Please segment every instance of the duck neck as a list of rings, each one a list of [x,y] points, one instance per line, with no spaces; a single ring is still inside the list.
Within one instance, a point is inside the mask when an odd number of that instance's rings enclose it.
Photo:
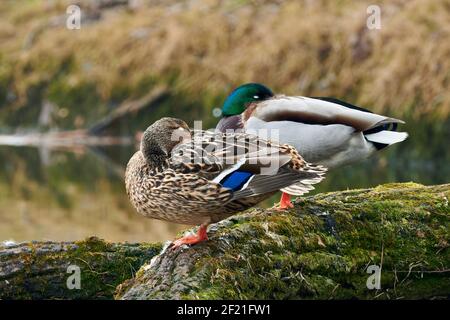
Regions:
[[[222,118],[216,126],[216,130],[220,131],[221,132],[225,132],[228,130],[236,130],[243,129],[244,126],[241,115],[230,115],[232,116],[227,116]]]

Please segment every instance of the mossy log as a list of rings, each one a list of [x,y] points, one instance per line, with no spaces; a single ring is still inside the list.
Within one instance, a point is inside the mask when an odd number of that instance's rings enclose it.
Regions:
[[[142,267],[135,277],[118,287],[116,298],[127,299],[245,299],[383,299],[450,298],[450,208],[448,202],[450,195],[450,184],[427,187],[413,183],[385,185],[370,189],[328,193],[299,199],[295,204],[295,208],[285,212],[257,209],[230,218],[212,226],[209,232],[209,241],[187,248],[166,251],[154,259],[151,264]],[[381,268],[381,289],[369,289],[367,269],[371,264]]]
[[[73,243],[32,243],[0,248],[0,298],[111,298],[115,289],[115,299],[351,299],[415,299],[450,298],[450,208],[448,201],[450,194],[450,184],[427,187],[413,183],[384,185],[371,189],[345,191],[322,194],[297,199],[294,209],[282,212],[271,209],[253,209],[210,226],[208,241],[188,248],[169,249],[158,255],[161,244],[109,244],[95,238]],[[81,290],[68,290],[66,284],[68,267],[71,263],[81,267]],[[380,288],[368,289],[367,282],[374,274],[366,273],[371,265],[380,268]]]
[[[36,242],[0,246],[0,299],[112,299],[116,286],[125,280],[132,277],[142,264],[157,254],[161,249],[160,244],[117,244],[107,243],[95,237],[91,237],[83,241],[75,242]],[[80,277],[79,288],[70,285],[76,283],[69,278],[77,272],[72,266],[78,267]]]

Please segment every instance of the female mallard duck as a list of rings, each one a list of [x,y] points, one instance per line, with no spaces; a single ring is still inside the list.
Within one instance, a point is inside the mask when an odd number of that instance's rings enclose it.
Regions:
[[[321,166],[312,165],[304,161],[295,149],[288,145],[277,145],[261,139],[256,136],[244,133],[235,133],[227,134],[204,131],[191,131],[184,121],[172,118],[163,118],[148,127],[142,137],[140,148],[132,157],[128,163],[125,175],[126,190],[131,202],[138,212],[144,216],[178,223],[201,225],[196,235],[186,236],[174,242],[175,247],[185,244],[193,244],[207,239],[206,230],[208,224],[219,221],[235,213],[251,207],[283,188],[294,185],[291,191],[294,195],[304,193],[312,189],[312,185],[322,180],[326,169]]]
[[[241,129],[246,132],[252,132],[270,139],[294,146],[306,161],[317,163],[328,168],[332,168],[351,163],[367,157],[375,152],[395,143],[405,140],[409,134],[402,132],[395,132],[398,123],[405,123],[400,120],[376,114],[364,109],[333,98],[312,98],[297,96],[274,95],[271,90],[263,85],[255,83],[249,83],[236,88],[228,97],[221,108],[223,117],[215,129],[223,133],[228,129]],[[280,203],[280,208],[292,207],[289,195],[283,192]]]

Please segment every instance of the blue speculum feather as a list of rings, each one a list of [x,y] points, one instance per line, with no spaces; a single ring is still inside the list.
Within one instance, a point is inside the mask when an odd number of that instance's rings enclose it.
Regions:
[[[223,187],[231,189],[234,191],[239,190],[244,186],[247,181],[251,178],[253,174],[249,172],[243,171],[234,171],[225,177],[220,183]]]

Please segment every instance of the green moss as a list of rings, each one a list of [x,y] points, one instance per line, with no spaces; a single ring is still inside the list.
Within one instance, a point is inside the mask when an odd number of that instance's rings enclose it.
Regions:
[[[109,243],[95,237],[91,237],[81,242],[77,243],[78,248],[69,254],[68,258],[72,262],[80,266],[82,277],[82,290],[79,290],[81,295],[71,298],[85,298],[90,297],[111,299],[117,285],[134,276],[139,267],[149,260],[161,250],[161,244],[150,244],[118,247],[115,244]],[[89,255],[89,259],[84,258]]]
[[[158,283],[157,270],[142,271],[140,283],[148,298],[221,299],[347,299],[353,298],[372,299],[425,298],[446,296],[450,291],[446,266],[450,266],[449,234],[450,226],[449,185],[426,187],[413,183],[384,185],[373,189],[328,193],[305,198],[297,202],[295,209],[284,212],[253,210],[223,222],[207,243],[189,249],[196,258],[190,270],[188,279],[180,278],[171,286],[167,281],[163,292],[152,287]],[[369,276],[366,267],[373,264],[382,266],[381,290],[369,290],[365,284]],[[145,284],[151,278],[152,288],[145,289]],[[181,291],[174,289],[183,287]]]
[[[116,286],[134,276],[139,267],[161,251],[161,244],[117,244],[109,243],[95,237],[71,244],[67,250],[45,252],[45,243],[29,243],[30,252],[21,254],[20,261],[24,262],[25,268],[12,279],[13,285],[9,286],[11,292],[3,291],[0,297],[8,299],[32,299],[36,298],[65,299],[112,299]],[[80,268],[81,276],[81,290],[69,290],[66,285],[66,281],[70,274],[66,273],[68,265],[76,265]]]

